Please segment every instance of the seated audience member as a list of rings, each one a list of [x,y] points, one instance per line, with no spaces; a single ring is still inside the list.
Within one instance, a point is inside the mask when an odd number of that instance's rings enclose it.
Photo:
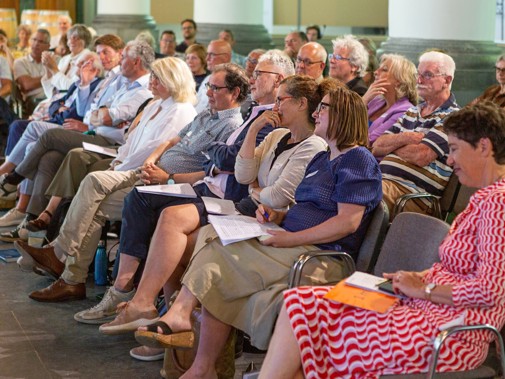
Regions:
[[[253,49],[248,55],[245,61],[245,65],[246,73],[249,78],[251,78],[258,62],[260,57],[264,54],[265,54],[266,50],[262,49]]]
[[[367,87],[371,85],[375,79],[374,74],[379,66],[379,62],[377,58],[377,52],[376,45],[373,40],[367,37],[361,37],[357,40],[364,46],[368,53],[368,64],[366,69],[366,73],[362,77]]]
[[[196,115],[193,104],[196,99],[195,92],[191,82],[191,75],[188,67],[182,60],[172,57],[168,57],[159,60],[155,60],[151,65],[149,88],[155,98],[144,110],[138,124],[129,128],[127,142],[119,148],[117,156],[110,163],[109,170],[124,171],[135,169],[141,166],[147,158],[161,142],[176,137],[182,128],[194,119]],[[35,186],[27,209],[28,213],[40,215],[37,219],[29,222],[26,227],[31,231],[46,230],[53,214],[62,198],[70,198],[74,197],[80,183],[89,171],[89,166],[97,167],[98,161],[103,159],[102,155],[80,150],[72,154],[71,150],[57,172],[51,172],[49,180],[44,182],[45,186]],[[47,207],[43,209],[47,202],[37,198],[44,197],[49,192],[58,196],[52,197]]]
[[[312,26],[307,26],[306,29],[305,33],[309,42],[316,42],[322,38],[322,36],[320,28],[318,25],[310,25]]]
[[[206,58],[207,68],[211,73],[217,65],[231,62],[231,48],[227,41],[221,40],[213,40],[208,45]],[[208,102],[209,98],[207,95],[208,90],[206,86],[210,78],[209,74],[202,82],[199,89],[197,93],[197,103],[195,107],[198,113],[199,113],[208,108],[209,104]]]
[[[17,245],[33,258],[37,266],[49,273],[57,280],[47,288],[30,293],[30,298],[39,301],[65,301],[85,298],[86,294],[85,284],[89,266],[93,259],[103,226],[106,220],[120,220],[124,197],[130,192],[137,181],[137,169],[121,172],[109,170],[89,173],[82,182],[77,193],[72,202],[58,237],[53,241],[53,245],[40,249],[36,249],[21,243]],[[177,136],[159,146],[145,161],[140,174],[145,183],[166,183],[170,175],[200,170],[206,158],[202,153],[210,143],[219,140],[224,141],[242,122],[238,99],[243,98],[248,89],[247,79],[243,70],[233,63],[217,66],[210,79],[208,92],[210,109],[202,111],[192,122],[185,126]],[[66,257],[65,265],[60,261]]]
[[[363,96],[363,100],[367,106],[369,118],[369,140],[371,145],[381,135],[393,125],[407,110],[417,104],[417,91],[416,87],[417,75],[416,66],[406,58],[400,55],[394,54],[384,54],[381,58],[381,64],[375,72],[375,80]]]
[[[197,26],[196,22],[191,19],[186,19],[181,22],[181,28],[183,39],[181,43],[176,46],[176,51],[180,53],[185,53],[186,49],[190,46],[198,43],[196,40]],[[222,62],[225,63],[227,62]]]
[[[329,61],[330,65],[329,76],[333,78],[337,79],[346,84],[348,88],[362,96],[366,93],[367,87],[362,78],[365,74],[368,63],[368,53],[362,44],[352,35],[345,35],[344,37],[333,40],[333,53],[329,55]]]
[[[182,288],[173,305],[157,324],[137,331],[136,336],[147,342],[151,338],[165,341],[164,346],[172,345],[191,330],[190,314],[199,301],[202,307],[202,318],[197,353],[194,363],[181,378],[215,377],[215,363],[233,326],[250,335],[252,344],[261,349],[266,349],[282,300],[282,293],[287,287],[288,276],[294,260],[302,253],[319,249],[343,250],[355,257],[374,208],[379,204],[381,198],[380,173],[377,162],[366,147],[368,143],[366,108],[358,95],[341,87],[325,95],[314,114],[316,120],[315,133],[326,140],[330,151],[318,153],[307,167],[305,176],[295,194],[296,204],[286,212],[280,212],[262,205],[258,209],[257,218],[259,222],[271,221],[281,225],[286,231],[271,231],[272,236],[262,242],[254,239],[239,242],[223,247],[210,225],[200,230],[191,262],[182,279]],[[317,284],[331,277],[342,277],[342,268],[336,264],[333,273],[322,260],[314,263],[309,275]]]
[[[452,58],[444,53],[431,51],[423,54],[419,59],[417,86],[419,96],[424,99],[422,103],[410,109],[388,130],[374,142],[372,151],[375,157],[384,157],[380,164],[383,177],[382,183],[384,200],[392,214],[396,199],[405,194],[427,192],[439,197],[441,196],[449,180],[452,170],[447,164],[447,156],[449,152],[446,135],[442,128],[445,117],[459,108],[451,91],[451,87],[455,71],[455,64]],[[429,203],[425,203],[418,198],[408,202],[404,210],[425,213],[429,211]]]
[[[421,272],[400,271],[383,275],[392,280],[395,292],[406,296],[384,313],[368,311],[328,300],[323,297],[330,287],[301,287],[284,292],[284,303],[259,378],[325,377],[328,372],[339,378],[378,377],[384,375],[426,372],[429,366],[435,336],[450,323],[465,324],[488,324],[500,330],[505,323],[505,291],[502,285],[505,268],[505,243],[503,237],[505,226],[505,155],[502,142],[505,138],[505,111],[488,102],[465,108],[448,116],[444,123],[451,150],[448,160],[463,185],[482,188],[471,197],[469,206],[454,220],[450,232],[439,248],[440,262]],[[437,371],[457,371],[474,369],[484,362],[492,336],[486,331],[468,331],[450,337],[442,347],[438,358]]]
[[[17,31],[18,42],[11,50],[14,60],[27,56],[30,52],[30,39],[32,32],[31,28],[27,25],[22,24],[18,26]]]
[[[78,114],[76,102],[78,82],[72,84],[64,97],[53,102],[49,108],[49,113],[52,118],[46,122],[38,121],[18,120],[11,125],[10,131],[19,126],[29,125],[5,161],[0,167],[2,178],[23,160],[26,153],[47,128],[60,127],[70,118],[83,120]],[[44,207],[47,201],[43,193],[38,196],[37,190],[40,186],[44,187],[48,185],[64,155],[56,151],[50,151],[42,157],[38,164],[40,169],[34,180],[24,181],[19,191],[19,200],[14,208],[0,218],[0,226],[24,225],[35,217],[32,212],[26,213],[30,203],[40,203]],[[84,69],[91,73],[90,80],[90,86],[93,90],[102,81],[103,69],[97,53],[89,52],[79,58],[77,63],[79,74],[82,78]],[[0,240],[9,241],[21,238],[19,227],[11,232],[0,233]],[[8,199],[11,195],[15,200],[16,192],[14,186],[11,186],[13,192],[3,197]],[[35,207],[35,215],[42,210]],[[26,232],[22,238],[27,238]],[[36,199],[32,198],[33,194]]]
[[[176,57],[184,59],[184,54],[180,53],[175,50],[177,44],[176,41],[176,37],[175,33],[171,30],[164,30],[161,34],[159,41],[160,50],[160,54],[170,57]]]
[[[225,30],[220,31],[218,37],[220,39],[225,41],[229,43],[232,49],[231,56],[231,62],[243,67],[245,67],[245,65],[246,57],[240,54],[236,53],[233,49],[235,42],[236,42],[232,31],[228,29],[223,29]]]
[[[474,105],[482,101],[490,101],[496,104],[500,107],[505,107],[505,55],[500,55],[497,59],[495,64],[496,78],[498,84],[493,85],[489,87],[484,91],[482,95],[473,100],[469,105]]]
[[[154,52],[145,42],[130,41],[122,53],[122,60],[121,69],[125,79],[120,81],[121,87],[110,97],[110,106],[101,107],[91,112],[89,127],[92,133],[83,134],[83,130],[88,130],[88,125],[77,122],[77,124],[66,129],[56,128],[47,123],[38,126],[47,127],[18,165],[14,162],[5,162],[9,164],[1,167],[5,170],[16,166],[14,170],[0,180],[0,188],[6,193],[15,191],[17,185],[26,178],[32,179],[37,175],[39,162],[48,151],[57,151],[63,154],[60,163],[71,148],[82,147],[82,141],[103,146],[107,146],[124,143],[125,130],[129,123],[135,116],[137,109],[148,98],[152,96],[151,92],[146,88],[149,80],[149,67],[154,59]]]
[[[61,15],[58,19],[58,29],[59,33],[51,37],[50,44],[50,49],[56,49],[62,37],[67,34],[67,33],[72,26],[72,18],[66,15]]]
[[[307,75],[314,79],[319,83],[323,80],[323,72],[326,65],[327,53],[323,46],[316,42],[310,42],[303,45],[299,50],[296,59],[296,74],[301,75]]]
[[[206,50],[204,46],[199,44],[194,44],[189,46],[185,53],[185,60],[191,71],[196,85],[196,91],[198,92],[203,81],[210,73],[207,69],[207,54]]]
[[[234,174],[239,183],[250,184],[249,189],[251,198],[277,210],[284,210],[294,202],[294,195],[296,188],[303,178],[307,165],[315,155],[327,148],[326,143],[319,137],[313,134],[314,123],[311,115],[327,88],[335,88],[335,82],[328,81],[319,85],[310,77],[292,76],[283,80],[280,84],[273,110],[266,111],[251,124],[236,159]],[[182,266],[186,266],[192,251],[187,249],[189,235],[207,223],[207,213],[200,199],[176,203],[173,199],[172,204],[163,211],[157,226],[153,222],[151,232],[143,238],[133,239],[127,236],[121,242],[128,241],[121,254],[133,255],[141,246],[139,240],[143,240],[143,257],[148,256],[148,262],[137,294],[130,303],[128,311],[121,312],[115,320],[101,327],[100,332],[111,334],[134,330],[139,326],[138,318],[153,319],[157,317],[157,312],[151,305],[162,286],[170,279],[170,283],[165,288],[167,297],[179,287],[180,272],[175,277],[171,277],[174,272],[179,272]],[[148,218],[154,219],[153,210],[147,210],[140,205],[152,203],[147,201],[129,203],[136,197],[131,194],[127,199],[123,216],[125,222],[131,217],[124,217],[129,213],[137,213],[142,210]],[[262,129],[271,125],[278,128],[267,135],[259,147],[254,147],[258,134]],[[157,227],[153,249],[148,253],[149,239]],[[286,103],[288,95],[292,103]],[[156,214],[162,213],[156,208]],[[255,208],[251,213],[255,216]],[[232,200],[241,200],[237,197]]]
[[[42,54],[42,62],[46,70],[45,74],[41,80],[42,85],[47,98],[51,98],[56,93],[68,90],[71,84],[78,79],[77,75],[77,68],[76,63],[81,56],[90,51],[87,48],[91,41],[91,35],[87,27],[81,24],[76,24],[69,29],[67,33],[68,45],[70,50],[70,54],[63,57],[57,62],[53,53],[47,51]]]
[[[306,43],[308,42],[307,37],[304,32],[300,31],[290,32],[284,39],[285,47],[284,52],[295,62],[299,49]]]
[[[37,103],[45,98],[45,94],[41,84],[41,80],[45,72],[45,68],[41,60],[43,52],[49,49],[49,45],[50,35],[48,31],[44,29],[38,29],[31,39],[31,46],[30,53],[22,58],[15,60],[13,68],[13,74],[19,91],[23,100],[23,115],[30,115]]]
[[[4,101],[8,102],[10,101],[10,97],[12,90],[12,72],[10,67],[6,58],[0,56],[0,96]]]

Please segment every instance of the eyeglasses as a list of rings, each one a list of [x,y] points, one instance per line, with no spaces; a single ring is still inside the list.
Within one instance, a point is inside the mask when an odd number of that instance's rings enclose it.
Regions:
[[[299,57],[296,58],[296,63],[299,64],[303,63],[305,66],[314,65],[312,64],[322,63],[322,61],[315,61],[313,62],[308,59],[303,59]]]
[[[281,102],[287,99],[295,98],[292,96],[285,96],[283,97],[276,97],[275,102],[275,104],[278,108],[281,104]]]
[[[496,67],[495,65],[495,69],[497,73],[505,73],[505,68]]]
[[[246,61],[250,62],[251,64],[256,65],[258,63],[258,59],[251,58],[247,57],[249,58],[246,58]]]
[[[279,73],[267,71],[259,70],[254,70],[252,74],[252,78],[255,80],[262,74],[269,74],[280,75]]]
[[[152,81],[159,81],[159,78],[153,73],[151,73],[149,78],[151,82]]]
[[[229,88],[226,86],[217,86],[213,84],[211,84],[207,82],[205,85],[208,91],[209,90],[210,90],[215,93],[219,91],[220,89]]]
[[[350,59],[348,58],[346,58],[338,54],[329,54],[328,56],[330,60],[334,59],[335,60],[339,60],[337,61],[343,60],[350,61]]]
[[[225,55],[228,53],[218,53],[208,52],[206,55],[212,59],[216,56],[221,55]]]
[[[318,105],[315,111],[316,114],[318,114],[322,111],[329,109],[332,106],[328,103],[324,102],[321,101]]]
[[[434,79],[435,77],[446,76],[448,75],[444,74],[435,74],[431,72],[427,71],[429,72],[421,73],[417,73],[417,78],[420,78],[428,81]]]

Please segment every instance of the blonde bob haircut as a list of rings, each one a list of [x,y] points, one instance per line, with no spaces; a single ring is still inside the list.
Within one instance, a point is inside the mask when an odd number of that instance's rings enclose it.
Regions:
[[[362,99],[358,94],[343,87],[339,87],[328,92],[330,100],[329,115],[329,123],[327,131],[328,140],[335,140],[337,149],[341,150],[352,147],[356,145],[368,147],[368,118],[367,109]]]
[[[388,61],[387,68],[392,75],[399,83],[395,89],[398,99],[405,97],[414,105],[416,105],[418,101],[417,88],[416,89],[417,79],[417,69],[415,64],[402,55],[396,54],[385,54],[381,56],[381,65]]]
[[[174,57],[168,57],[156,60],[151,65],[151,71],[159,80],[162,85],[170,91],[171,96],[175,102],[188,102],[192,104],[196,104],[196,94],[193,76],[188,66],[182,59]]]

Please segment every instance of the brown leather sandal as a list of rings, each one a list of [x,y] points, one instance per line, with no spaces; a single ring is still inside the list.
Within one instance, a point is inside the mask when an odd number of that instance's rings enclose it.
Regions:
[[[50,222],[46,222],[39,218],[36,219],[28,222],[26,226],[27,231],[36,232],[46,230],[48,229],[49,223]],[[44,213],[49,216],[50,220],[53,217],[52,213],[47,210],[45,210],[41,213]]]

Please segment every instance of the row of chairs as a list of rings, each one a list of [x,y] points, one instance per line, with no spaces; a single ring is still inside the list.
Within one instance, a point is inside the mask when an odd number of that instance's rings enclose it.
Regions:
[[[415,271],[423,271],[439,260],[438,247],[447,234],[450,226],[441,219],[416,213],[402,212],[395,217],[383,238],[383,234],[388,217],[386,205],[381,203],[375,210],[356,264],[348,254],[340,252],[316,251],[302,255],[295,264],[290,286],[298,286],[303,275],[303,269],[310,260],[325,256],[330,256],[343,260],[350,276],[355,270],[369,272],[381,277],[383,272],[394,272],[398,270]],[[381,378],[388,379],[404,379],[439,378],[458,379],[462,378],[475,379],[494,378],[505,373],[505,359],[503,338],[497,329],[489,325],[474,325],[470,326],[456,326],[439,333],[434,342],[432,359],[428,374],[388,375]],[[476,369],[463,372],[435,373],[438,356],[441,347],[449,336],[458,332],[481,329],[491,331],[496,337],[496,354],[491,350],[485,363]]]

